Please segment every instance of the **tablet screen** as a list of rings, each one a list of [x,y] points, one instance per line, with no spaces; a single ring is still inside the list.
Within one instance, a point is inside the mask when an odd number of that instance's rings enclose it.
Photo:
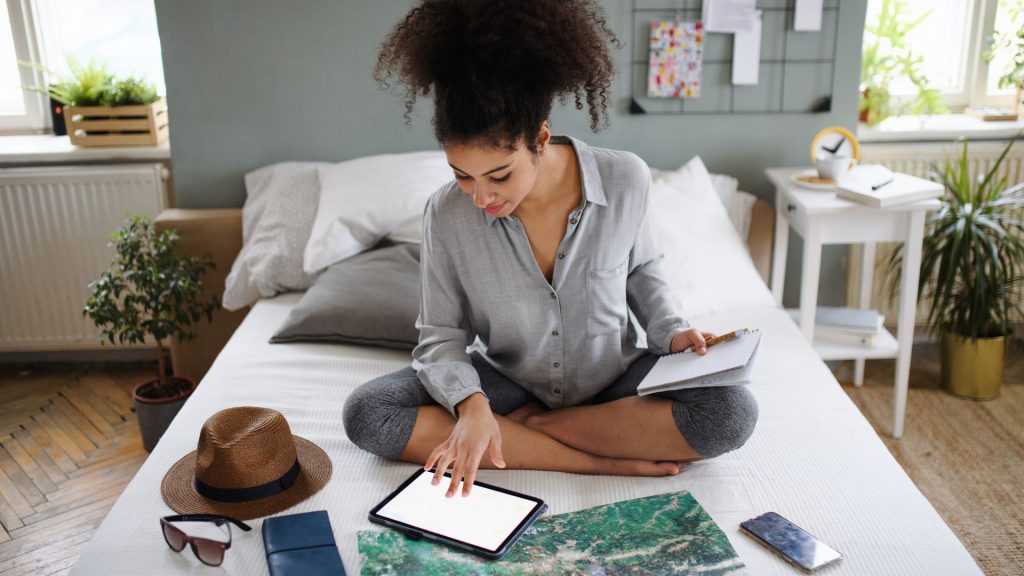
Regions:
[[[430,484],[434,473],[422,470],[415,478],[376,511],[376,515],[413,527],[494,552],[513,534],[538,506],[542,506],[541,502],[500,491],[475,483],[469,496],[463,498],[461,491],[451,498],[445,497],[451,478],[447,475],[437,487]]]

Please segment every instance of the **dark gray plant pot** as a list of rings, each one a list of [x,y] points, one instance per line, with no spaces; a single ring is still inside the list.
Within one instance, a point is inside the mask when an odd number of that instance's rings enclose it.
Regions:
[[[191,379],[182,377],[173,377],[169,379],[188,383],[188,391],[174,397],[156,399],[146,398],[139,395],[139,390],[155,381],[151,380],[138,384],[133,391],[133,403],[138,420],[144,448],[148,451],[152,451],[178,412],[193,392],[196,384]]]

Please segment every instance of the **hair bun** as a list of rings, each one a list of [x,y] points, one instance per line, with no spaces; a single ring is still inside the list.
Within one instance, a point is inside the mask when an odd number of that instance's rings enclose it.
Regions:
[[[487,139],[493,143],[514,144],[524,136],[532,151],[539,124],[546,120],[555,96],[564,103],[571,93],[579,110],[586,101],[595,132],[607,121],[607,96],[615,68],[607,46],[620,44],[607,25],[602,8],[593,0],[423,0],[393,29],[381,46],[374,75],[384,89],[393,75],[405,86],[406,121],[410,123],[417,96],[435,96],[434,127],[439,141]]]

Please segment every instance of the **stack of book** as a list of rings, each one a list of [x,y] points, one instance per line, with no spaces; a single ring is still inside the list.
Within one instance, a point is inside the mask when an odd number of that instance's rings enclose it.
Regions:
[[[877,310],[840,307],[820,306],[816,308],[814,338],[841,344],[858,345],[866,347],[874,347],[883,328],[884,317]],[[795,322],[799,323],[799,309],[788,309],[787,311]]]

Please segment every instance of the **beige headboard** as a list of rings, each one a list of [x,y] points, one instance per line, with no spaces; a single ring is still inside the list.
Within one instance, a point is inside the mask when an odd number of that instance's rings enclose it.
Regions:
[[[202,281],[206,290],[222,297],[226,278],[242,245],[242,224],[241,209],[171,209],[163,212],[154,220],[157,230],[175,229],[179,232],[178,253],[200,256],[209,253],[213,259],[215,267],[203,276]],[[248,310],[230,312],[222,309],[214,313],[212,322],[208,323],[203,319],[194,326],[197,338],[190,342],[172,341],[170,345],[174,375],[190,377],[199,383],[227,341],[244,318]]]
[[[156,220],[158,230],[173,228],[179,231],[178,252],[195,255],[211,254],[217,267],[203,277],[204,286],[219,296],[223,294],[225,279],[242,245],[242,230],[241,209],[173,209],[162,212]],[[197,381],[201,380],[222,348],[246,315],[247,310],[232,312],[221,310],[214,314],[212,325],[202,321],[196,327],[197,339],[190,342],[175,341],[170,344],[175,374],[189,376]],[[774,209],[766,201],[758,200],[754,205],[747,241],[751,256],[758,271],[764,280],[768,282],[774,235]]]

